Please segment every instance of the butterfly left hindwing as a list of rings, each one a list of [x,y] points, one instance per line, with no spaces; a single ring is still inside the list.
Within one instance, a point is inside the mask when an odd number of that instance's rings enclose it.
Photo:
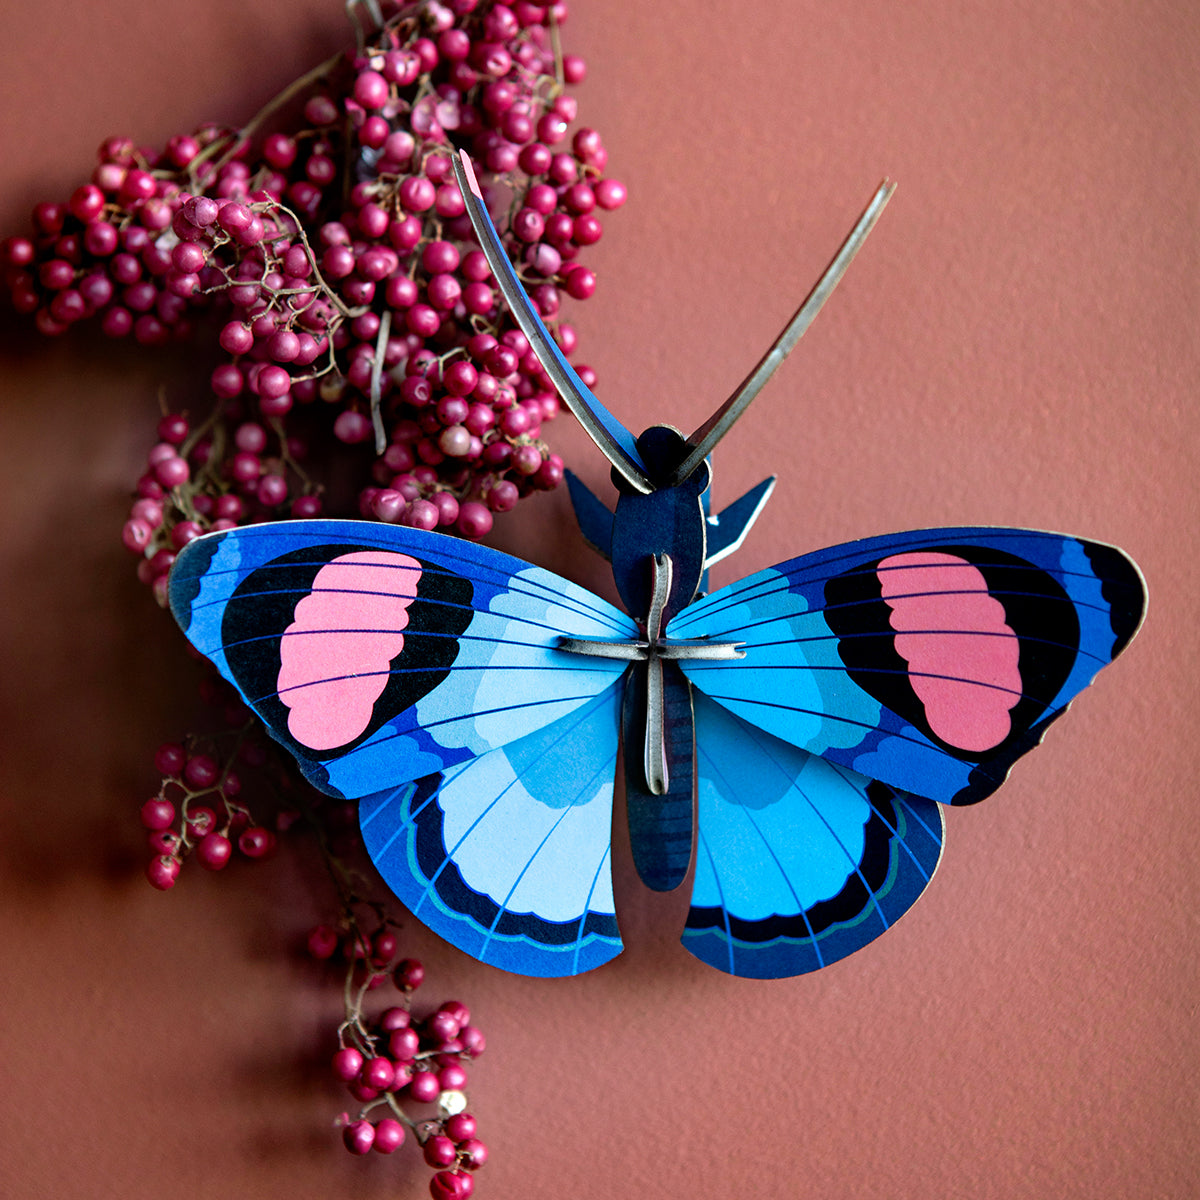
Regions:
[[[574,975],[600,965],[620,952],[611,876],[611,822],[621,687],[619,683],[548,727],[441,774],[362,798],[358,811],[365,844],[380,873],[407,908],[433,930],[478,960],[512,971],[542,977]]]

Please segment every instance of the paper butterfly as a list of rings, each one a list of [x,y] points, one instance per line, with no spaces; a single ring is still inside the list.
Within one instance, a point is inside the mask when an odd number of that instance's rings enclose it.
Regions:
[[[643,880],[659,890],[678,886],[696,861],[683,945],[702,961],[735,975],[772,978],[804,973],[843,958],[880,935],[912,905],[931,879],[942,850],[941,804],[969,804],[988,796],[1097,672],[1123,649],[1140,623],[1145,597],[1137,567],[1117,549],[1063,535],[996,528],[951,528],[873,538],[792,559],[697,599],[708,565],[737,546],[767,496],[770,480],[716,518],[707,516],[708,454],[815,313],[866,235],[890,189],[882,188],[821,282],[756,370],[714,418],[689,438],[658,425],[635,440],[596,400],[558,352],[504,257],[468,164],[455,162],[460,185],[496,278],[548,372],[615,466],[621,495],[614,515],[575,480],[571,488],[585,536],[611,557],[619,595],[637,620],[569,580],[487,547],[411,528],[332,520],[279,522],[206,535],[181,552],[170,581],[171,607],[188,637],[239,691],[318,789],[359,801],[364,841],[380,873],[408,908],[436,932],[479,960],[531,976],[565,976],[591,969],[620,953],[610,868],[614,770],[623,735],[632,852]]]

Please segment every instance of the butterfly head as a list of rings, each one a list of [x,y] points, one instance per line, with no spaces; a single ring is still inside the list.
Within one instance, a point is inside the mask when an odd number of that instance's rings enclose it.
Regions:
[[[679,469],[694,448],[680,431],[669,425],[654,425],[645,430],[636,440],[636,447],[643,462],[652,493],[667,489],[680,489],[692,496],[701,497],[708,489],[711,482],[711,468],[708,459],[701,460],[682,480],[676,478]],[[614,465],[612,472],[613,485],[621,496],[645,494],[642,490],[632,485],[622,472]]]
[[[617,589],[629,612],[640,619],[647,613],[652,589],[652,566],[655,556],[668,555],[672,564],[672,580],[665,610],[668,618],[691,601],[700,586],[706,554],[706,536],[703,497],[711,481],[711,468],[705,459],[679,483],[670,482],[692,447],[679,431],[664,425],[655,425],[643,432],[635,442],[653,489],[646,493],[635,488],[614,466],[613,479],[618,495],[612,526],[611,555]]]

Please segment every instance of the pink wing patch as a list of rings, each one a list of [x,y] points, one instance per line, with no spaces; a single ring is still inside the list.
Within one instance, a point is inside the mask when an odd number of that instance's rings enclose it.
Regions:
[[[335,558],[317,572],[310,594],[300,600],[280,643],[279,700],[290,709],[287,729],[298,742],[314,750],[330,750],[354,740],[369,726],[375,704],[388,684],[391,661],[403,650],[409,605],[416,596],[422,569],[418,561],[404,554],[379,551],[358,551]]]
[[[929,727],[943,741],[965,751],[982,752],[1001,744],[1011,731],[1010,711],[1021,698],[1022,684],[1019,668],[1020,641],[1007,623],[1003,604],[988,594],[986,581],[976,566],[950,553],[918,551],[893,555],[881,561],[877,568],[883,598],[892,610],[888,621],[897,632],[893,644],[912,672],[908,680],[924,708]]]

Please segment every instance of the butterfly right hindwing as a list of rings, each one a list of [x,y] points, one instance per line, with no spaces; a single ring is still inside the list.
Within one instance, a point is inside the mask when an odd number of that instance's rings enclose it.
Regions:
[[[757,978],[782,978],[816,970],[856,951],[886,931],[914,903],[934,875],[942,850],[943,812],[937,803],[899,792],[797,748],[744,722],[699,692],[695,698],[697,750],[697,862],[690,910],[682,940],[686,949],[710,965],[734,975]]]

